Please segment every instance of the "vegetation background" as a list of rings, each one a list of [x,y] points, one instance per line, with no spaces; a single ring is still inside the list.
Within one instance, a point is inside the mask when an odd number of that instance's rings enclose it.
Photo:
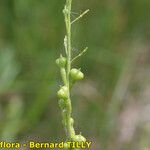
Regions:
[[[150,145],[149,141],[150,137],[150,53],[150,0],[99,0],[73,0],[73,7],[72,18],[76,18],[81,12],[89,8],[91,12],[75,24],[73,28],[73,55],[78,54],[80,50],[87,46],[89,47],[88,53],[74,64],[77,67],[81,66],[83,71],[86,75],[86,78],[74,88],[72,93],[73,113],[75,120],[75,128],[79,134],[81,130],[86,139],[94,141],[91,150],[150,150]],[[63,44],[65,29],[62,11],[66,0],[0,0],[0,136],[1,140],[10,141],[18,141],[23,142],[31,140],[44,141],[62,141],[64,138],[64,133],[61,121],[61,116],[57,101],[56,92],[60,83],[59,71],[55,64],[55,60],[64,49]]]

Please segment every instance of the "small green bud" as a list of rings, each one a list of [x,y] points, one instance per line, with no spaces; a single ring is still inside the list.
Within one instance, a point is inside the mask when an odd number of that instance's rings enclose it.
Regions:
[[[64,68],[66,65],[67,59],[61,55],[60,58],[56,59],[56,63],[59,67]]]
[[[84,78],[84,74],[79,70],[75,68],[73,68],[72,70],[71,68],[70,75],[73,80],[82,80]]]
[[[59,91],[57,93],[59,99],[67,99],[68,95],[68,88],[66,86],[62,86],[64,87],[61,87]]]

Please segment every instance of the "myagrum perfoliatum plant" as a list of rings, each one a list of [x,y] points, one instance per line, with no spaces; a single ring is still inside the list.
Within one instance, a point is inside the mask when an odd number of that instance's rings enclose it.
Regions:
[[[81,56],[87,51],[87,47],[76,56],[77,57],[72,58],[72,39],[71,41],[72,27],[73,23],[74,23],[84,16],[89,10],[84,11],[81,15],[74,20],[71,20],[71,14],[72,0],[66,0],[66,3],[63,10],[64,17],[66,29],[66,34],[64,40],[65,56],[60,55],[60,56],[56,61],[56,63],[60,69],[60,72],[62,80],[63,85],[60,86],[60,88],[57,93],[59,99],[58,103],[61,110],[62,116],[62,121],[66,134],[66,142],[69,141],[75,141],[82,142],[86,141],[86,138],[80,134],[78,135],[76,134],[73,126],[74,124],[74,120],[72,117],[72,113],[71,96],[70,92],[74,84],[78,81],[83,79],[84,78],[84,74],[82,73],[80,69],[74,68],[72,68],[72,64],[75,60]],[[66,150],[67,148],[67,142],[65,145]]]

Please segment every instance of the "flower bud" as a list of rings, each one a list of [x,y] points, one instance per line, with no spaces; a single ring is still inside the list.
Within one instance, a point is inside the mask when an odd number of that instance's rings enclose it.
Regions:
[[[66,86],[62,86],[64,87],[61,87],[59,91],[57,92],[58,98],[63,99],[67,99],[68,95],[68,88]]]
[[[84,78],[84,74],[79,70],[75,68],[73,68],[72,70],[71,68],[70,75],[73,80],[82,80]]]
[[[60,58],[56,59],[56,63],[59,67],[64,68],[66,65],[67,59],[61,55]]]

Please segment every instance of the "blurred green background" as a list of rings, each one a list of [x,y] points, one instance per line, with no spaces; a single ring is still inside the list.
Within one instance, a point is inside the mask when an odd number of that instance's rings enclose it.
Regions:
[[[77,133],[81,133],[89,140],[93,140],[92,150],[150,150],[150,145],[149,141],[150,137],[150,77],[150,21],[149,17],[150,13],[150,0],[100,0],[73,0],[72,19],[76,18],[83,10],[90,9],[90,12],[73,26],[73,35],[72,39],[73,51],[73,56],[79,53],[84,47],[89,46],[89,51],[72,66],[77,67],[81,67],[86,76],[82,82],[76,84],[72,92],[73,114],[75,121],[75,128]],[[62,141],[65,137],[61,121],[61,114],[58,106],[56,93],[61,82],[58,69],[55,63],[55,59],[64,51],[63,40],[65,33],[65,29],[62,11],[66,0],[0,0],[0,134],[1,140],[10,141],[18,141],[22,142],[31,140],[44,141]]]

